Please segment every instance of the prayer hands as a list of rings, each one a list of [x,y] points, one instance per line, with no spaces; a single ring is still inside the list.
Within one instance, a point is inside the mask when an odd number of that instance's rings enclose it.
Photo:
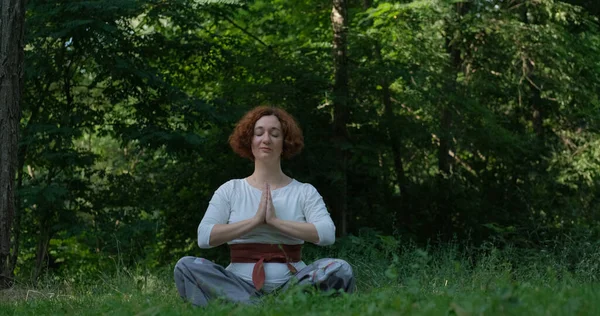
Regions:
[[[255,218],[257,225],[264,224],[271,224],[273,220],[277,219],[274,208],[271,195],[271,189],[269,184],[265,182],[265,187],[264,187],[258,209]]]
[[[272,224],[273,221],[277,219],[275,212],[275,209],[272,200],[270,185],[267,184],[266,188],[267,196],[266,207],[266,211],[265,220],[267,224]]]
[[[259,205],[255,218],[258,225],[265,224],[266,224],[266,219],[268,192],[268,184],[265,183],[265,186],[262,192],[261,201],[260,199]]]

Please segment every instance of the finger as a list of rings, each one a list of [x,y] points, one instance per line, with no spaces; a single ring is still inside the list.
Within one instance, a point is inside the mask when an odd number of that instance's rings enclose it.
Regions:
[[[271,201],[271,191],[270,186],[268,183],[267,195],[268,193],[267,198],[270,203]]]

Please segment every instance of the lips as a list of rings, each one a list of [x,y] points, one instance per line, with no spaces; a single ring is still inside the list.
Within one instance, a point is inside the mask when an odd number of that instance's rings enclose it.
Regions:
[[[269,148],[263,147],[258,148],[261,150],[271,151],[271,149]]]

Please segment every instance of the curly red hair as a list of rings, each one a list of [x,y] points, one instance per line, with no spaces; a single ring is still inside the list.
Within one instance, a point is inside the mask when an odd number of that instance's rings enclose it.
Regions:
[[[254,128],[255,124],[261,117],[273,115],[279,119],[284,137],[282,153],[282,157],[288,159],[301,152],[304,146],[304,141],[302,132],[292,115],[280,108],[271,106],[259,106],[246,113],[238,122],[233,132],[229,138],[229,143],[235,153],[254,162],[254,158],[251,147],[252,138],[254,134]]]

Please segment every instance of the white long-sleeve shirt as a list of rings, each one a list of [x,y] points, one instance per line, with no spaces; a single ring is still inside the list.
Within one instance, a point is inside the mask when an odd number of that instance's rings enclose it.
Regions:
[[[312,185],[294,180],[284,187],[270,191],[277,218],[284,220],[313,223],[320,239],[318,245],[332,245],[335,240],[335,227],[321,196]],[[257,212],[261,197],[262,191],[252,186],[244,179],[235,179],[227,182],[216,190],[210,202],[207,210],[198,228],[198,244],[200,248],[211,248],[209,243],[211,230],[215,224],[229,224],[252,218]],[[227,244],[248,243],[287,244],[304,244],[303,240],[289,236],[268,225],[261,225],[245,235],[231,241]],[[268,292],[276,288],[290,278],[291,274],[286,264],[278,263],[265,263],[265,284],[263,289]],[[226,269],[235,273],[242,278],[251,282],[254,263],[231,263]],[[304,262],[292,264],[299,270],[306,266]]]

